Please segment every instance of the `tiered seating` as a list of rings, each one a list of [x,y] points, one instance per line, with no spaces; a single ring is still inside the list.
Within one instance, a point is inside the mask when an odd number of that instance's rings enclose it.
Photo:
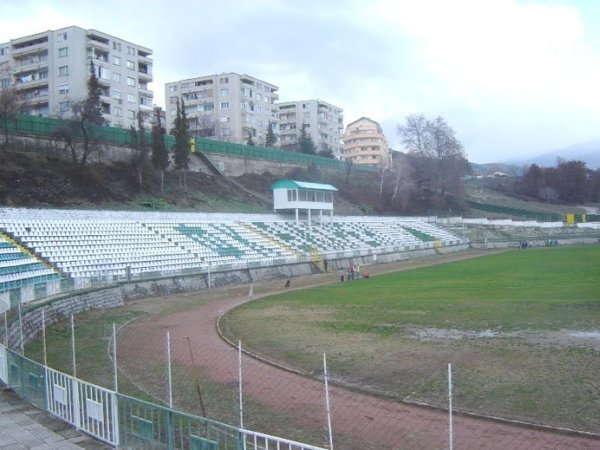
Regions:
[[[309,228],[305,222],[298,223],[277,215],[244,215],[192,213],[164,213],[100,211],[16,210],[0,208],[0,227],[42,259],[51,264],[66,277],[108,281],[144,275],[164,275],[170,273],[190,273],[205,269],[210,265],[252,264],[273,261],[287,262],[319,253],[329,255],[344,252],[348,257],[376,250],[401,250],[418,247],[434,241],[451,242],[459,241],[453,234],[440,228],[436,225],[415,219],[379,218],[336,218],[334,222],[315,223]]]
[[[143,225],[156,232],[161,236],[173,241],[197,257],[202,263],[217,264],[224,264],[240,262],[251,262],[289,257],[294,255],[283,247],[266,238],[250,225],[227,221],[222,222],[206,222],[202,223],[148,222]]]
[[[29,285],[59,280],[60,276],[57,273],[35,257],[26,253],[16,245],[0,234],[0,292],[7,291]]]
[[[123,277],[147,272],[172,271],[200,267],[200,260],[173,243],[159,237],[152,231],[135,222],[125,221],[96,222],[92,221],[67,221],[47,220],[45,221],[14,221],[5,225],[6,229],[22,242],[53,264],[63,272],[73,277],[103,277],[112,276]]]

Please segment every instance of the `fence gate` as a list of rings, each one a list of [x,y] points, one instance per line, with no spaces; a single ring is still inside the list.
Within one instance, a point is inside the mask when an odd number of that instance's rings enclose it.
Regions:
[[[113,445],[118,445],[118,434],[115,401],[115,393],[101,387],[87,383],[47,367],[47,407],[48,411],[98,439]]]

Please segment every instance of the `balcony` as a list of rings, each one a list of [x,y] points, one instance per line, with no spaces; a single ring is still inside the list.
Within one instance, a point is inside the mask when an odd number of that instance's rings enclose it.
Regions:
[[[153,61],[151,58],[151,52],[149,51],[145,51],[141,49],[138,49],[138,62],[140,63],[144,63],[149,65],[153,65]]]
[[[41,61],[37,62],[32,62],[25,64],[23,64],[13,68],[12,73],[15,76],[25,73],[30,72],[37,72],[45,68],[47,72],[48,65],[48,61]]]
[[[139,72],[138,70],[138,79],[140,84],[149,82],[153,80],[152,74],[150,73],[144,72],[140,70]]]
[[[11,52],[14,58],[16,58],[31,54],[31,55],[45,51],[47,54],[48,44],[48,40],[46,36],[45,37],[38,39],[33,40],[19,43],[18,42],[13,44]]]
[[[15,83],[15,87],[20,91],[24,90],[29,89],[39,88],[44,86],[48,87],[48,81],[47,77],[42,79],[35,79],[24,81],[17,80]]]
[[[98,48],[106,50],[110,50],[109,41],[109,39],[103,37],[93,33],[88,33],[87,36],[87,44],[96,48]]]

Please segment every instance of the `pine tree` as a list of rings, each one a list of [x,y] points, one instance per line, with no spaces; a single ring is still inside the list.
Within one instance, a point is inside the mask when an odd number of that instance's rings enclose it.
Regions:
[[[275,146],[276,142],[276,137],[274,133],[273,127],[273,123],[269,120],[265,143],[266,147],[270,148]]]
[[[104,119],[102,109],[102,105],[100,97],[102,92],[97,75],[96,74],[93,59],[90,63],[90,76],[87,83],[87,97],[85,100],[83,113],[87,121],[91,123],[100,125],[104,123]]]
[[[161,176],[161,193],[164,193],[164,172],[169,164],[169,158],[164,139],[165,135],[165,130],[161,124],[160,109],[155,107],[155,120],[152,129],[152,162],[155,169],[160,170]]]
[[[298,141],[299,151],[306,154],[316,154],[316,147],[313,141],[311,136],[306,132],[306,124],[304,124],[301,129],[301,133]]]
[[[180,185],[183,185],[185,190],[187,191],[186,178],[186,174],[189,167],[189,136],[187,119],[185,111],[185,105],[183,99],[177,99],[177,105],[176,118],[174,124],[174,129],[171,131],[175,138],[174,158],[175,168],[180,174]]]

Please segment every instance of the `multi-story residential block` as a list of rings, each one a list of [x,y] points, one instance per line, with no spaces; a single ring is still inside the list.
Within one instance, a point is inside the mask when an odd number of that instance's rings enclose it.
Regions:
[[[391,153],[385,137],[379,124],[375,120],[363,117],[347,125],[343,138],[344,145],[343,156],[345,159],[357,164],[365,164],[382,166],[385,168],[389,167],[391,163]]]
[[[283,102],[279,103],[279,116],[280,148],[296,148],[302,130],[305,126],[305,131],[312,139],[318,152],[330,148],[336,158],[340,158],[342,154],[343,114],[342,109],[321,100],[312,100]]]
[[[236,143],[247,143],[250,137],[255,144],[264,146],[269,123],[273,126],[274,134],[278,133],[277,107],[275,103],[278,99],[278,87],[272,84],[244,74],[226,73],[217,75],[209,75],[166,83],[165,88],[165,97],[167,105],[167,131],[173,127],[176,116],[177,99],[183,100],[189,125],[190,137],[204,137]]]
[[[127,128],[136,123],[136,114],[138,110],[152,112],[153,104],[153,93],[148,86],[152,81],[152,50],[96,30],[72,26],[54,31],[48,31],[15,39],[0,45],[0,87],[15,86],[25,104],[26,112],[33,115],[67,117],[71,114],[71,104],[85,99],[87,95],[87,82],[92,62],[102,90],[101,99],[103,114],[108,124]]]

